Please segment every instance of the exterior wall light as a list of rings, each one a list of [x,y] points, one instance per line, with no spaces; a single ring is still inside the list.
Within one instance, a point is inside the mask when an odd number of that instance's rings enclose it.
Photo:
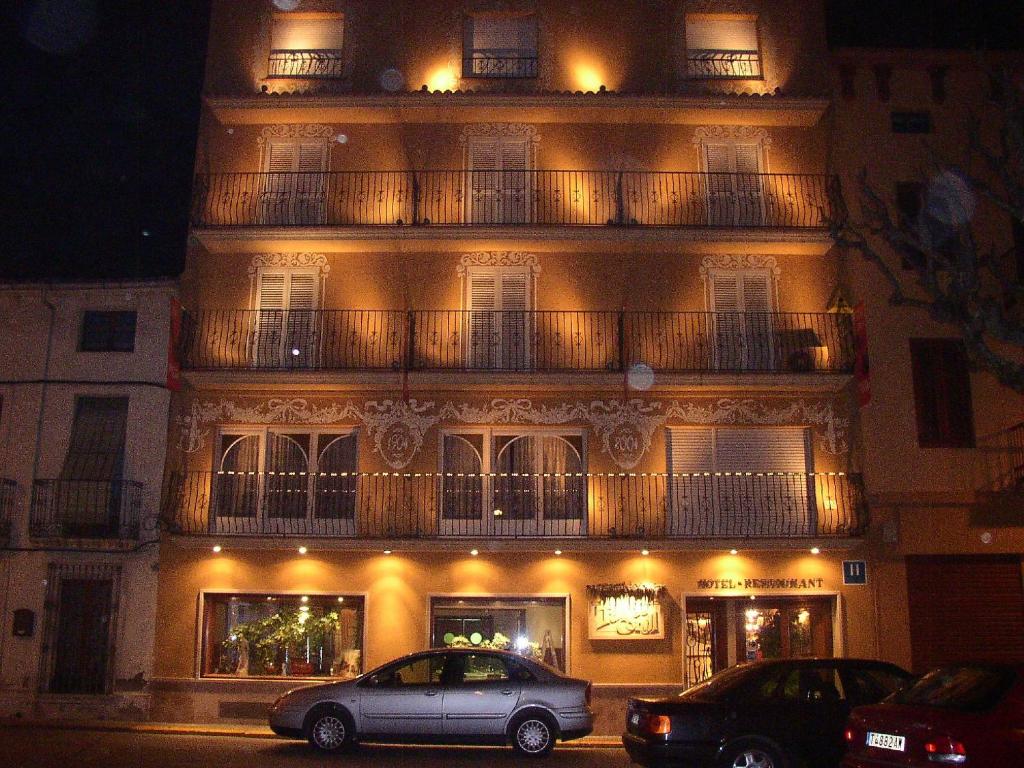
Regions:
[[[648,556],[650,553],[648,549],[644,549],[642,550],[641,551],[641,555],[644,556]]]
[[[214,545],[212,549],[213,553],[219,553],[223,550],[222,549],[221,545],[217,544],[219,545]]]
[[[816,547],[812,547],[809,552],[813,555],[819,555],[821,551],[820,548]]]
[[[730,554],[735,556],[736,555],[738,554],[738,550],[734,548],[730,550]]]
[[[304,555],[308,552],[307,547],[303,546],[299,546],[301,547],[298,547],[298,552],[300,555]]]
[[[472,549],[470,552],[471,556],[478,556],[479,553],[477,549]]]
[[[553,553],[557,556],[561,556],[563,550],[557,549]]]
[[[392,550],[388,549],[383,550],[383,552],[384,555],[388,555],[392,554]]]

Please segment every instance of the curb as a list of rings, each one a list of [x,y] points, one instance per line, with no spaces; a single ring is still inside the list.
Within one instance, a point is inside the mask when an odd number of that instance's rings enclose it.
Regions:
[[[278,736],[266,727],[227,726],[178,723],[146,723],[111,721],[86,721],[62,720],[54,721],[18,718],[0,718],[0,728],[13,728],[111,732],[163,735],[246,738],[291,741],[285,737]],[[595,737],[590,736],[559,745],[557,749],[604,749],[621,748],[621,740],[611,737]]]

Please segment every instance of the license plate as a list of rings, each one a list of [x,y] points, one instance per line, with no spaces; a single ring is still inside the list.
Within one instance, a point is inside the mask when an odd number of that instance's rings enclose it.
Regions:
[[[867,746],[901,752],[905,751],[905,737],[891,734],[872,732],[868,732],[866,742]]]

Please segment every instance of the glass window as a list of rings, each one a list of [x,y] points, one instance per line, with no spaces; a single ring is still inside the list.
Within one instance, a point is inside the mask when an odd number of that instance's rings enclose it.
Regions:
[[[429,656],[419,658],[409,662],[387,668],[373,676],[374,684],[379,687],[396,687],[416,685],[431,685],[440,684],[446,656]]]
[[[902,704],[927,706],[964,711],[980,711],[994,706],[1013,683],[1016,676],[1012,669],[993,667],[946,667],[930,672],[914,685],[896,695],[892,701]]]
[[[565,636],[566,618],[566,602],[564,598],[431,598],[432,646],[437,647],[473,647],[483,649],[511,650],[525,657],[564,671],[567,640]]]
[[[268,594],[206,594],[204,603],[203,626],[203,676],[255,677],[274,676],[352,678],[362,673],[363,597],[349,595],[311,596]]]
[[[137,315],[135,311],[86,311],[83,316],[80,339],[80,351],[117,351],[130,352],[134,350]]]
[[[958,339],[925,338],[909,340],[919,446],[923,448],[932,447],[949,447],[956,448],[973,447],[975,443],[971,388],[967,356],[963,341]]]
[[[271,48],[268,71],[268,77],[321,78],[338,78],[344,75],[343,47],[344,21],[342,14],[302,14],[279,14],[274,16],[271,35]]]
[[[464,44],[463,76],[478,78],[532,78],[537,76],[537,40],[538,36],[536,17],[532,15],[488,15],[470,16],[466,21]]]
[[[842,674],[845,689],[852,706],[876,703],[892,693],[903,688],[906,684],[909,678],[894,671],[883,668],[873,668],[869,669],[843,669]]]
[[[463,656],[463,683],[472,683],[486,681],[507,681],[511,679],[508,667],[502,658],[488,654],[474,654]]]

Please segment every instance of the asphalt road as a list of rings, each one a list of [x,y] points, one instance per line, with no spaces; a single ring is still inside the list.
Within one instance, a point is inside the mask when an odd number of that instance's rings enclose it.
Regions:
[[[0,727],[0,765],[9,768],[273,768],[280,766],[378,768],[402,767],[429,768],[433,766],[448,768],[500,768],[525,765],[537,768],[626,768],[631,764],[621,748],[578,748],[559,746],[546,760],[536,761],[519,758],[508,748],[375,746],[362,746],[350,754],[324,756],[313,751],[305,742],[236,737],[150,734],[34,728]]]

